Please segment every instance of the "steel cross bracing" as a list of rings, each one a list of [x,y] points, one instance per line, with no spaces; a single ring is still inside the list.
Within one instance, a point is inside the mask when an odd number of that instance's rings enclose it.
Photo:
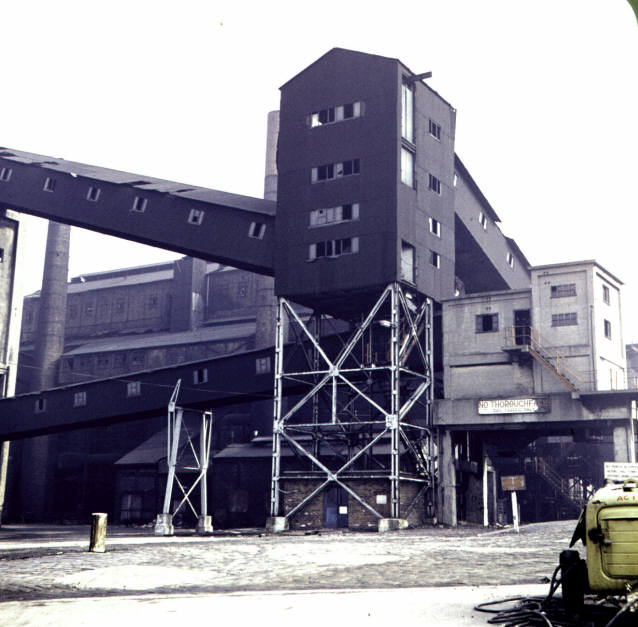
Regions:
[[[290,519],[328,486],[337,484],[377,519],[386,517],[356,491],[356,479],[383,479],[389,481],[390,518],[406,517],[426,492],[434,493],[433,439],[431,414],[433,390],[432,337],[433,304],[430,299],[410,292],[397,282],[387,286],[367,316],[353,326],[353,332],[348,340],[342,340],[341,350],[327,350],[321,336],[322,326],[335,322],[317,313],[306,321],[302,320],[289,301],[279,298],[275,355],[274,407],[271,500],[271,516]],[[282,505],[282,482],[296,479],[316,481],[314,489],[297,503]],[[283,391],[286,383],[305,384],[307,391],[289,409],[284,406]],[[401,500],[401,483],[406,481],[421,483],[420,490],[407,507]],[[288,370],[286,366],[292,358],[299,365],[298,351],[304,352],[307,369]],[[284,334],[287,327],[297,342],[287,345],[284,355]],[[282,457],[287,457],[285,469]]]
[[[184,409],[176,404],[182,379],[177,381],[168,406],[167,453],[168,474],[162,513],[156,518],[155,535],[173,535],[173,518],[183,508],[188,507],[197,520],[197,531],[201,534],[213,532],[211,518],[208,514],[207,491],[207,480],[212,434],[212,411],[186,410],[199,416],[200,424],[190,429],[184,417]],[[200,510],[199,514],[190,497],[198,484],[200,493]],[[172,506],[173,491],[176,484],[182,496],[176,506]],[[194,444],[199,434],[199,455]],[[181,477],[177,474],[180,470],[187,473]]]

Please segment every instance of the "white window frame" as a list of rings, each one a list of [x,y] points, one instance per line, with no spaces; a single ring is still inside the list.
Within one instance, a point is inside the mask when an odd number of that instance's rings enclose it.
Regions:
[[[441,223],[437,220],[431,217],[429,217],[429,223],[430,233],[439,238],[441,238]]]
[[[261,240],[264,236],[266,231],[266,224],[261,222],[251,222],[248,233],[248,237]]]
[[[508,252],[506,256],[506,260],[508,264],[511,268],[514,268],[514,257],[512,253],[510,252]]]
[[[43,191],[49,192],[52,193],[55,191],[56,183],[56,179],[51,177],[46,177],[43,187]]]
[[[140,213],[144,213],[147,207],[148,199],[144,197],[140,196],[135,196],[131,209],[132,212]]]
[[[208,382],[208,369],[204,367],[205,368],[196,368],[193,372],[193,384],[197,385],[199,384],[203,384]]]
[[[442,187],[440,179],[429,172],[428,177],[428,189],[434,192],[439,195],[441,195],[441,191]]]
[[[190,224],[198,226],[202,224],[204,217],[205,212],[203,210],[192,208],[189,213],[187,221]]]
[[[431,265],[436,268],[439,269],[441,264],[441,258],[440,253],[432,250],[430,252],[430,265]]]
[[[87,402],[87,391],[74,392],[73,407],[79,407],[86,406]]]
[[[479,215],[479,224],[482,226],[483,230],[487,230],[488,222],[487,216],[484,212],[480,212]]]
[[[347,204],[334,207],[320,208],[311,211],[309,215],[310,227],[320,227],[332,224],[355,221],[359,219],[359,203],[345,203]],[[350,218],[343,217],[345,207],[350,206],[351,214]]]
[[[128,398],[140,396],[141,394],[141,381],[127,381],[126,394]]]
[[[414,151],[405,146],[401,146],[400,175],[401,184],[402,183],[412,188],[415,188],[416,177],[415,176],[415,155]]]
[[[87,191],[86,200],[92,202],[98,202],[101,191],[101,188],[93,186],[90,186]]]
[[[0,181],[7,182],[11,179],[12,172],[12,168],[9,168],[4,167],[0,168]]]
[[[430,135],[440,142],[441,140],[441,125],[436,122],[430,118],[428,125],[428,131]]]
[[[406,77],[403,78],[401,89],[401,137],[414,145],[414,84],[408,81]]]

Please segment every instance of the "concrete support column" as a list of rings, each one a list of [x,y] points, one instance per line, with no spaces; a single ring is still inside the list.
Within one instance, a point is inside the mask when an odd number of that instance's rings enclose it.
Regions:
[[[255,275],[257,301],[256,314],[255,349],[272,346],[274,341],[277,327],[277,299],[274,294],[274,280],[272,277]],[[287,342],[287,324],[283,321],[284,327],[284,336],[283,341]]]
[[[457,525],[456,473],[451,431],[445,430],[440,432],[439,444],[439,521],[444,524],[455,526]]]
[[[57,383],[57,376],[60,358],[64,351],[70,230],[70,225],[49,222],[42,285],[39,302],[38,319],[38,330],[34,347],[34,368],[30,388],[35,391],[54,387]],[[26,441],[23,448],[21,478],[21,491],[22,513],[26,521],[42,521],[47,511],[47,503],[52,497],[52,476],[55,466],[55,452],[56,436],[41,436]]]
[[[630,440],[628,432],[628,427],[624,425],[620,426],[613,427],[613,439],[614,461],[617,462],[630,462],[630,451],[629,453]]]
[[[277,147],[279,128],[280,124],[279,111],[273,111],[268,113],[265,168],[264,191],[264,199],[277,201],[277,178],[278,174],[277,165]]]

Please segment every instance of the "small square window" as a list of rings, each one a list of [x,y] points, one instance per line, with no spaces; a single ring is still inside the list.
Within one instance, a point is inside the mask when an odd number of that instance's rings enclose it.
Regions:
[[[141,381],[128,381],[127,384],[126,393],[127,397],[133,397],[141,395]]]
[[[140,196],[136,196],[131,207],[131,211],[141,213],[145,212],[148,203],[148,199]]]
[[[203,221],[204,215],[204,211],[196,209],[191,209],[187,220],[189,224],[196,225],[201,225]]]
[[[43,413],[46,411],[47,405],[46,398],[37,398],[35,401],[34,409],[34,413]]]
[[[608,305],[610,305],[610,291],[609,286],[605,285],[602,286],[603,290],[603,302]]]
[[[266,374],[271,372],[271,361],[270,357],[262,357],[256,359],[255,365],[256,369],[256,374]]]
[[[498,332],[498,313],[494,314],[482,314],[476,315],[475,320],[475,332],[477,333]]]
[[[99,198],[100,194],[101,191],[99,187],[94,187],[92,186],[88,188],[86,199],[89,201],[93,202],[97,202]]]
[[[441,183],[439,179],[433,175],[429,173],[429,184],[428,182],[429,189],[440,195],[441,193]]]
[[[77,407],[86,406],[87,402],[87,395],[86,391],[80,391],[82,392],[78,392],[74,393],[73,407]]]
[[[434,235],[438,237],[441,237],[441,225],[439,221],[433,218],[429,218],[429,220],[430,232]]]
[[[250,225],[248,235],[249,237],[257,239],[263,239],[266,229],[266,224],[258,222],[252,222]]]
[[[431,119],[429,121],[429,134],[436,138],[436,139],[440,141],[441,139],[441,126],[435,122]]]
[[[12,173],[12,169],[10,168],[2,167],[4,168],[0,168],[0,181],[7,182],[10,180]]]
[[[49,177],[46,178],[43,188],[43,191],[52,192],[54,192],[56,185],[56,179]]]
[[[208,383],[208,368],[198,368],[193,371],[193,383],[197,384]]]
[[[434,251],[430,251],[430,264],[436,268],[440,268],[440,254]]]

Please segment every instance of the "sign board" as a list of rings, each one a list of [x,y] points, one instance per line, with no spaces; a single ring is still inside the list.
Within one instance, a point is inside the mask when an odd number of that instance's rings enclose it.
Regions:
[[[550,397],[528,397],[524,398],[504,399],[487,399],[478,401],[478,414],[509,414],[532,413],[546,413],[551,411],[551,401]]]
[[[638,463],[607,462],[604,462],[604,478],[608,480],[617,481],[624,481],[630,477],[638,479]]]
[[[526,489],[525,475],[516,475],[512,476],[501,476],[501,486],[502,490],[507,491],[518,491]]]

